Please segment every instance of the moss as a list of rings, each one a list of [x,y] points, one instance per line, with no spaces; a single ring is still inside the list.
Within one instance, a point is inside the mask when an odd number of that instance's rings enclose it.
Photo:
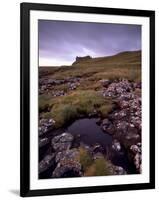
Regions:
[[[51,97],[48,95],[39,95],[39,112],[41,112],[45,111],[45,112],[49,110],[50,107],[51,109],[52,104],[51,106],[50,101]]]
[[[103,158],[99,158],[95,160],[92,165],[88,168],[87,169],[85,173],[85,176],[102,176],[111,175],[111,173],[108,167],[108,161]]]
[[[113,106],[113,105],[108,102],[106,102],[104,106],[103,104],[100,108],[99,106],[98,112],[99,111],[102,117],[106,117],[111,110],[112,112]]]
[[[75,91],[70,94],[66,96],[55,98],[50,101],[50,102],[53,106],[51,110],[51,114],[50,114],[53,119],[55,119],[57,128],[62,126],[68,123],[69,122],[74,120],[81,116],[81,114],[83,115],[87,115],[92,112],[94,111],[95,107],[99,107],[97,108],[100,109],[100,106],[104,114],[112,108],[112,104],[111,100],[108,100],[102,97],[102,95],[98,94],[98,92],[91,90],[87,90],[81,91],[83,90],[77,90],[79,91]],[[105,105],[105,108],[106,109],[102,109],[103,105]],[[106,108],[107,106],[108,108],[107,110]]]
[[[87,150],[81,147],[79,149],[80,154],[79,152],[79,161],[81,164],[84,171],[88,169],[87,168],[93,163],[93,160],[91,156]]]

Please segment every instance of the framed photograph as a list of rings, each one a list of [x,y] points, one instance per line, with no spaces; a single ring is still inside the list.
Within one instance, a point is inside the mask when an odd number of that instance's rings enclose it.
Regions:
[[[21,177],[20,192],[21,196],[51,195],[64,194],[132,190],[155,188],[155,12],[147,10],[136,10],[98,7],[88,7],[65,5],[57,5],[22,3],[21,8]]]

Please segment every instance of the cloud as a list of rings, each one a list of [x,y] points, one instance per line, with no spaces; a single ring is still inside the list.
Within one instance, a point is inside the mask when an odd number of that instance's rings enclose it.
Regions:
[[[141,49],[141,25],[108,24],[96,23],[77,22],[57,21],[39,20],[39,61],[40,65],[42,64],[47,65],[48,62],[51,65],[61,65],[66,64],[70,64],[74,61],[76,56],[82,56],[89,55],[93,57],[105,56],[115,54],[122,51],[136,50]]]

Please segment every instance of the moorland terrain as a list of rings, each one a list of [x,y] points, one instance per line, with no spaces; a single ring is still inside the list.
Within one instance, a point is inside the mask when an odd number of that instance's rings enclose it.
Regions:
[[[51,67],[44,66],[39,68],[39,178],[46,178],[74,177],[87,176],[115,175],[124,174],[141,173],[141,51],[132,51],[128,52],[122,52],[114,56],[93,58],[89,56],[81,57],[77,57],[71,66]],[[68,133],[68,127],[75,122],[80,123],[79,127],[83,125],[79,119],[88,120],[84,122],[88,124],[87,135],[87,140],[95,135],[104,134],[111,136],[111,141],[108,148],[99,142],[90,144],[90,141],[86,144],[82,139],[82,132],[74,130]],[[92,130],[92,136],[89,130],[89,120],[95,120],[96,125],[102,130],[102,133],[97,129],[96,133]],[[128,164],[124,165],[126,158]],[[78,135],[78,144],[77,142]]]

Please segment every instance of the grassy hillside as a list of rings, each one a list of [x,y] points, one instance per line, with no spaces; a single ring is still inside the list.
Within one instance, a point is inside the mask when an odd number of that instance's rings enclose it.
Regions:
[[[75,90],[69,90],[67,83],[56,84],[52,87],[42,93],[44,94],[39,95],[39,107],[42,111],[47,105],[51,106],[51,110],[40,114],[44,117],[47,117],[55,119],[57,127],[63,126],[66,123],[75,118],[77,118],[82,114],[88,114],[94,111],[95,108],[105,117],[109,111],[113,108],[113,104],[111,98],[104,98],[99,92],[103,89],[99,80],[104,79],[108,79],[112,81],[118,79],[122,79],[124,78],[134,82],[138,82],[141,81],[141,51],[134,51],[130,52],[123,52],[113,56],[105,57],[94,58],[76,63],[70,66],[52,67],[39,67],[39,79],[61,80],[65,80],[70,78],[79,77],[81,82]],[[59,91],[63,91],[66,95],[62,96],[53,96],[52,93]]]
[[[131,52],[125,52],[117,54],[117,55],[106,57],[93,58],[90,60],[85,61],[74,64],[70,66],[52,67],[40,67],[39,70],[40,74],[48,72],[48,77],[51,78],[62,79],[62,78],[78,76],[81,77],[88,77],[92,80],[98,80],[106,78],[107,79],[126,78],[130,80],[140,81],[141,79],[141,51],[133,51]]]

